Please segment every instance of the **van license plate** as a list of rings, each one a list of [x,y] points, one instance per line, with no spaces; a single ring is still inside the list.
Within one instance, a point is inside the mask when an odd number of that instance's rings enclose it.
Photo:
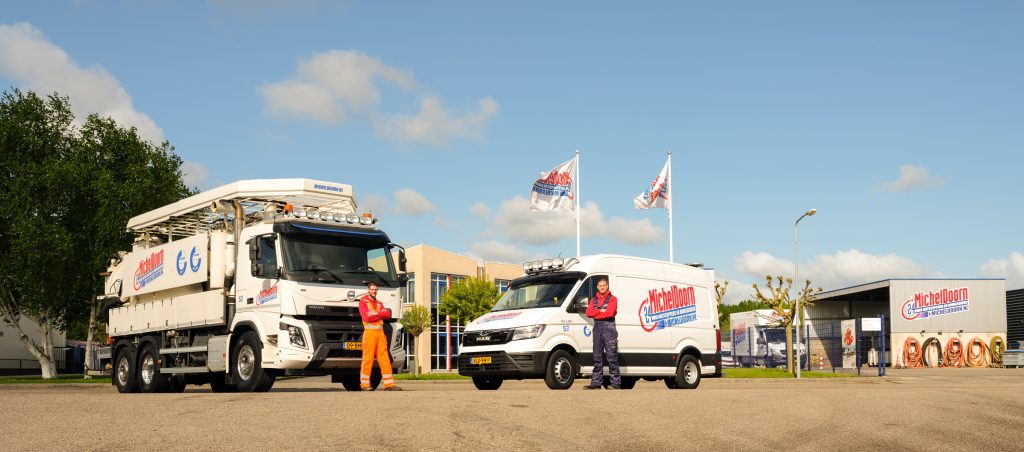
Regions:
[[[480,364],[491,364],[492,362],[492,357],[487,356],[485,357],[475,357],[471,358],[471,364],[475,365]]]
[[[360,342],[345,342],[343,345],[344,350],[362,350],[362,343]]]

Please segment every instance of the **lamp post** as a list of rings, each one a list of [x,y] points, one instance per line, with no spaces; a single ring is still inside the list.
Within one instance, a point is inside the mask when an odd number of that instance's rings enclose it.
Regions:
[[[796,329],[796,343],[794,347],[794,352],[796,359],[795,365],[796,369],[796,378],[801,378],[800,351],[800,343],[801,317],[800,295],[799,264],[798,241],[798,223],[805,217],[813,216],[817,210],[813,208],[808,210],[795,221],[794,226],[794,239],[795,271],[794,282],[797,288],[794,317],[794,322]]]

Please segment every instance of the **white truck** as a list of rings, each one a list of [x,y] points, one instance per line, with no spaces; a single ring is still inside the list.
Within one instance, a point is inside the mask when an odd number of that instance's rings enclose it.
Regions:
[[[596,292],[596,282],[603,277],[609,279],[610,291],[618,300],[616,322],[622,388],[631,389],[641,379],[652,381],[663,380],[670,389],[691,389],[697,387],[702,376],[721,376],[721,343],[713,271],[690,265],[627,256],[595,255],[566,259],[547,259],[524,264],[526,276],[515,279],[490,312],[470,323],[463,335],[458,365],[460,375],[470,375],[479,390],[496,390],[507,379],[543,378],[550,389],[567,389],[573,385],[575,378],[592,375],[594,364],[592,349],[594,320],[585,316],[586,307]]]
[[[278,375],[329,375],[349,390],[359,390],[362,325],[357,303],[371,280],[379,285],[378,297],[395,315],[386,325],[393,363],[404,363],[401,328],[397,321],[401,316],[400,288],[406,284],[404,249],[392,243],[370,215],[357,215],[354,193],[349,185],[305,179],[239,180],[132,218],[126,227],[137,236],[132,250],[112,256],[105,283],[108,334],[112,341],[112,381],[120,392],[178,392],[188,384],[209,384],[214,392],[260,392],[269,390]],[[375,368],[372,384],[380,383],[379,368]],[[392,257],[397,250],[397,269]]]
[[[781,317],[772,309],[761,309],[744,312],[730,314],[730,322],[732,350],[732,358],[735,364],[744,367],[764,366],[769,368],[786,365],[787,354],[785,329],[781,325]],[[806,362],[806,352],[801,355],[802,362]]]

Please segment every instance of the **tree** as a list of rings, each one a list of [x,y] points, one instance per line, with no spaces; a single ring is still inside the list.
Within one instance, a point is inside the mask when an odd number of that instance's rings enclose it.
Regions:
[[[795,354],[793,350],[793,333],[792,329],[795,311],[790,293],[793,283],[792,278],[774,277],[767,274],[766,283],[770,297],[763,294],[757,284],[753,284],[755,301],[765,304],[770,309],[774,310],[780,319],[780,326],[785,327],[787,354],[787,368],[789,372],[795,373]],[[797,294],[801,307],[813,307],[814,296],[822,292],[821,288],[812,289],[810,280],[806,280],[805,285]]]
[[[728,330],[726,326],[728,317],[723,311],[723,304],[722,302],[727,291],[729,281],[727,280],[721,283],[715,280],[714,286],[719,316],[719,328],[724,331]]]
[[[8,204],[8,209],[0,209],[0,318],[15,327],[20,340],[39,362],[45,379],[56,377],[56,368],[53,353],[53,334],[95,309],[96,295],[105,293],[98,274],[106,270],[106,260],[114,251],[130,248],[132,236],[124,230],[129,217],[182,198],[190,193],[181,180],[180,160],[166,141],[160,146],[141,140],[134,128],[121,128],[111,119],[92,115],[79,127],[75,126],[68,99],[53,93],[44,100],[34,93],[15,90],[0,95],[0,195]],[[21,322],[24,318],[38,324],[43,333],[38,340],[28,337]]]
[[[442,295],[439,310],[440,314],[449,315],[462,324],[466,324],[490,311],[500,297],[497,286],[484,275],[479,277],[470,277],[451,285],[446,293]]]
[[[430,310],[423,306],[415,305],[404,312],[403,317],[400,321],[403,327],[414,338],[414,353],[418,353],[420,349],[420,335],[429,329],[432,323]],[[413,371],[414,375],[418,374],[420,364],[417,359]]]

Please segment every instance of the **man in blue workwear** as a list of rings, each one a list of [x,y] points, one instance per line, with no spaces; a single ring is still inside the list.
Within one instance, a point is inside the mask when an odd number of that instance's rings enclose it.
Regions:
[[[617,298],[609,292],[608,278],[600,277],[597,282],[598,293],[590,300],[586,312],[586,316],[594,319],[593,345],[594,367],[591,384],[583,388],[588,389],[600,389],[603,385],[603,367],[606,359],[610,370],[610,389],[621,389],[621,379],[618,361],[618,338],[615,320],[617,309]]]

